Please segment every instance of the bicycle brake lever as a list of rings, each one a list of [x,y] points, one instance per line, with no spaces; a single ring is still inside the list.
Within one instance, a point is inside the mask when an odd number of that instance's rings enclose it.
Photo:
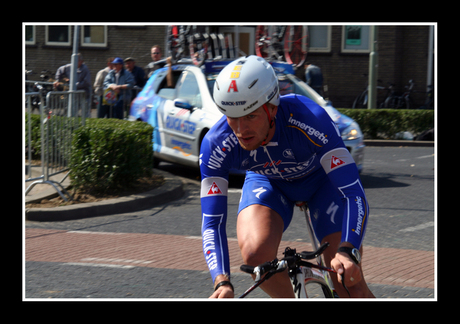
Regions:
[[[276,270],[276,272],[281,272],[285,270],[288,266],[288,262],[285,260],[281,260],[280,262],[279,260],[278,266]]]
[[[256,276],[255,281],[255,283],[258,283],[260,281],[261,277],[261,268],[260,270],[259,266],[258,266],[254,268],[253,272]]]

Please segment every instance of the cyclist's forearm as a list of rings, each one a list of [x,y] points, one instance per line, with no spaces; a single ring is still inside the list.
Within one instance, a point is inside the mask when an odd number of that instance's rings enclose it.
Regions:
[[[202,217],[202,244],[204,256],[214,282],[218,275],[225,274],[229,279],[230,273],[229,256],[226,229],[227,209],[228,177],[224,174],[217,174],[218,172],[207,167],[206,163],[202,162],[200,166],[202,177],[200,197],[201,197]],[[207,161],[204,157],[202,161]],[[203,142],[206,143],[206,137]]]
[[[202,244],[204,256],[213,280],[216,284],[216,278],[220,275],[226,275],[229,279],[230,275],[229,254],[228,250],[227,237],[225,229],[226,221],[226,214],[222,213],[210,214],[206,213],[207,209],[202,203],[203,214],[202,229]]]
[[[369,212],[368,202],[367,202],[363,187],[361,183],[358,170],[354,161],[348,151],[344,148],[337,148],[325,154],[321,160],[322,165],[333,185],[337,188],[341,195],[343,200],[346,205],[344,209],[342,231],[342,242],[349,242],[359,249],[363,240]]]
[[[341,241],[351,243],[355,247],[359,249],[361,245],[364,238],[365,231],[368,218],[369,210],[368,204],[365,196],[363,195],[347,198],[347,199],[343,224],[342,229],[342,236]]]

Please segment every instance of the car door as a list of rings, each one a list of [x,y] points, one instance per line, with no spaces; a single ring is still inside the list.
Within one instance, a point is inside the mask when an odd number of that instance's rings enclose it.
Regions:
[[[165,122],[165,128],[169,138],[166,138],[168,147],[173,150],[174,158],[176,161],[184,164],[194,164],[198,157],[193,154],[193,147],[197,137],[197,124],[193,117],[195,110],[202,109],[201,96],[195,75],[190,71],[185,70],[182,73],[176,85],[176,97],[174,101],[165,104],[165,112],[167,112]]]
[[[175,87],[170,87],[167,85],[166,74],[169,72],[165,69],[160,72],[159,78],[161,78],[153,106],[155,112],[151,114],[155,121],[151,125],[157,125],[155,129],[155,143],[157,144],[155,147],[156,156],[162,159],[168,160],[167,157],[171,155],[170,149],[171,135],[172,130],[168,123],[169,123],[168,117],[171,111],[174,107],[174,100],[176,97],[177,92]],[[175,71],[172,73],[176,74],[176,77],[180,76],[181,71]]]

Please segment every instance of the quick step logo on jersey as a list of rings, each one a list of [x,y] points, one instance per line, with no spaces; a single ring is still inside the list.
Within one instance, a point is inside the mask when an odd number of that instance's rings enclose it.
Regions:
[[[222,164],[222,163],[227,155],[226,151],[227,152],[231,152],[232,149],[238,144],[238,140],[236,136],[232,133],[226,138],[222,141],[222,145],[223,147],[218,146],[212,150],[211,154],[209,155],[209,159],[207,164],[209,168],[216,170],[221,168]]]
[[[316,166],[313,164],[317,154],[315,154],[306,161],[298,163],[291,160],[285,161],[282,160],[266,162],[264,163],[252,166],[249,170],[256,173],[267,176],[268,178],[275,179],[282,179],[291,180],[303,177],[305,176],[315,169]]]
[[[215,237],[214,230],[210,229],[208,229],[204,231],[202,235],[203,249],[208,267],[210,270],[214,270],[217,266],[217,254],[213,251],[215,251]]]

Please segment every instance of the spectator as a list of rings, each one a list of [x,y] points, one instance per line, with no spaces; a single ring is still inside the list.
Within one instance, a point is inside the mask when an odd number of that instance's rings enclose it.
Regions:
[[[103,102],[103,95],[104,91],[103,88],[103,83],[110,70],[112,70],[113,66],[112,62],[114,59],[114,57],[110,57],[107,61],[107,67],[101,70],[97,73],[96,78],[94,85],[94,92],[98,99],[97,113],[97,117],[99,118],[103,118],[107,116],[109,116],[109,110],[110,106],[108,105],[104,105]]]
[[[129,57],[124,60],[126,69],[133,75],[134,79],[134,86],[136,86],[141,89],[134,90],[136,89],[132,89],[132,98],[135,98],[138,92],[138,90],[141,90],[144,86],[146,82],[145,74],[143,69],[135,65],[135,61],[133,57]]]
[[[131,73],[127,70],[123,68],[123,58],[118,57],[111,63],[114,65],[114,69],[109,72],[104,81],[104,89],[109,89],[113,91],[116,97],[115,105],[114,103],[113,108],[113,118],[123,119],[124,115],[123,107],[127,104],[129,104],[131,96],[131,90],[135,82],[133,77]]]
[[[91,113],[91,109],[90,102],[92,89],[91,88],[91,76],[89,68],[85,64],[82,56],[79,52],[78,55],[77,77],[76,90],[84,90],[86,94],[86,99],[87,107],[86,112],[87,117],[89,117]],[[68,83],[70,81],[71,69],[71,62],[58,68],[56,72],[55,77],[54,88],[58,89],[62,86],[64,82]]]
[[[153,45],[151,49],[151,57],[153,61],[154,62],[149,63],[145,68],[145,72],[148,79],[152,75],[154,71],[165,66],[166,62],[162,61],[163,62],[157,62],[161,60],[162,54],[161,47],[158,45]]]
[[[323,78],[321,69],[317,66],[312,64],[308,61],[305,65],[305,73],[306,83],[315,90],[318,94],[322,95]]]

